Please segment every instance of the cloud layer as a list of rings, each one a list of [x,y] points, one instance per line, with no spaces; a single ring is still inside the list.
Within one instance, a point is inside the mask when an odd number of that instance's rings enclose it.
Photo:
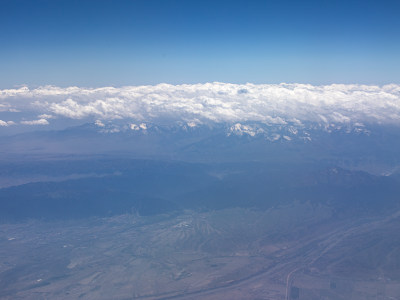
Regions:
[[[91,88],[70,87],[66,88],[47,86],[32,89],[26,88],[0,90],[0,112],[23,112],[35,114],[40,119],[35,121],[3,120],[0,126],[6,126],[3,122],[13,121],[27,125],[48,124],[47,120],[56,117],[60,118],[110,120],[117,119],[127,119],[156,122],[158,120],[183,121],[188,123],[257,121],[277,124],[289,122],[354,123],[400,124],[400,85],[371,86],[363,85],[343,85],[339,84],[320,86],[301,84],[267,84],[263,85],[247,84],[208,83],[204,84],[184,85],[161,84],[153,86],[139,86]]]

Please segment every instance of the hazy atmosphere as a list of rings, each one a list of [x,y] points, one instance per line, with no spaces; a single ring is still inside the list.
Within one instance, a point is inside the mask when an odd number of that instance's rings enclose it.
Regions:
[[[0,2],[0,222],[0,299],[282,299],[333,300],[400,299],[400,188],[400,4],[395,1],[111,1],[69,0],[41,1],[5,0]]]

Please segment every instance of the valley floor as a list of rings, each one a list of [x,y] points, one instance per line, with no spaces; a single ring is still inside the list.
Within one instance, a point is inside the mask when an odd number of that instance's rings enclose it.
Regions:
[[[365,217],[336,218],[328,207],[300,204],[270,209],[266,211],[238,208],[203,212],[187,211],[181,213],[145,217],[130,215],[69,221],[46,222],[34,221],[0,225],[0,299],[361,299],[400,299],[400,271],[397,267],[400,239],[396,234],[400,228],[400,214],[396,212],[371,218]]]

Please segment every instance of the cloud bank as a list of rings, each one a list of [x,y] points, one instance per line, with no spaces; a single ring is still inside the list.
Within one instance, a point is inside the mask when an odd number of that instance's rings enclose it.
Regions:
[[[19,122],[26,125],[48,124],[48,119],[57,118],[104,120],[125,119],[153,122],[160,120],[183,121],[190,123],[258,121],[273,124],[284,124],[288,122],[349,123],[371,123],[400,125],[400,85],[393,84],[384,86],[352,85],[337,84],[321,86],[302,84],[250,84],[206,83],[204,84],[182,85],[161,84],[153,86],[139,86],[91,88],[46,86],[33,89],[27,87],[0,90],[0,107],[3,112],[25,112],[39,115],[39,120]],[[0,126],[6,126],[7,121],[1,121]]]

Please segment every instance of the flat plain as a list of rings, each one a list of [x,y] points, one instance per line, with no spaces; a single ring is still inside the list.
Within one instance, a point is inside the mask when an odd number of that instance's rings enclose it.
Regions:
[[[46,222],[34,220],[0,225],[0,299],[398,299],[400,292],[400,273],[396,265],[400,246],[400,238],[395,234],[400,228],[400,214],[396,212],[363,218],[333,218],[330,208],[304,203],[296,203],[292,205],[273,208],[264,211],[244,208],[234,208],[212,211],[189,211],[145,217],[135,214],[126,214],[110,217]]]

